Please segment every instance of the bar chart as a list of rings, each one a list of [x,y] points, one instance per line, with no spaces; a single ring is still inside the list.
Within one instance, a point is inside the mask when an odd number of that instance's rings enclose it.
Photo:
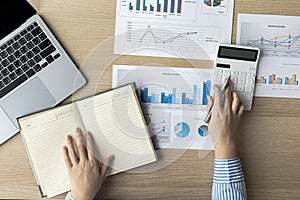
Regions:
[[[127,9],[134,11],[132,10],[141,11],[146,11],[172,13],[182,13],[182,0],[177,0],[176,3],[175,2],[175,0],[168,0],[164,0],[162,4],[160,0],[159,0],[154,4],[149,3],[148,4],[146,0],[142,0],[143,3],[141,5],[141,0],[136,0],[135,5],[135,7],[133,2],[129,2],[129,8]],[[175,4],[176,4],[177,9],[175,11]],[[170,3],[168,2],[170,1]]]
[[[160,17],[172,19],[177,19],[192,20],[192,21],[196,20],[197,13],[197,6],[198,2],[195,0],[188,0],[190,1],[184,0],[122,0],[121,14],[126,16],[130,15],[132,16],[155,17]],[[186,9],[189,12],[185,12]]]
[[[179,93],[177,88],[172,88],[172,92],[162,92],[158,93],[158,90],[152,90],[155,92],[150,92],[152,88],[145,87],[140,90],[140,96],[141,102],[146,103],[153,103],[174,104],[184,104],[203,105],[207,105],[208,102],[207,95],[210,95],[211,81],[209,80],[205,82],[203,82],[202,86],[196,85],[193,86],[193,94],[189,96],[188,92],[184,91]],[[166,89],[161,89],[164,90]]]
[[[263,84],[267,84],[284,85],[299,85],[299,81],[297,79],[297,75],[295,74],[293,74],[289,77],[277,77],[276,74],[270,74],[268,78],[263,76],[260,76],[259,79],[256,80],[256,83]]]

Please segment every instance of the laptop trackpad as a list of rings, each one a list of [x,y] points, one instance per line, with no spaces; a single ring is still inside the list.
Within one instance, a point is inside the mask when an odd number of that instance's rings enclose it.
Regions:
[[[45,86],[38,77],[35,77],[21,88],[13,93],[7,98],[0,103],[3,109],[8,115],[16,126],[19,127],[18,125],[17,118],[26,115],[48,108],[55,105],[56,101],[52,95],[49,92]]]

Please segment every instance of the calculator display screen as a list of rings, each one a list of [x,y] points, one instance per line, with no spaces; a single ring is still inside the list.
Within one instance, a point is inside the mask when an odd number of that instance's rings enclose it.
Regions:
[[[232,47],[230,47],[220,46],[218,54],[218,57],[221,58],[234,59],[238,60],[251,61],[255,62],[257,60],[258,52],[257,50],[247,49]]]

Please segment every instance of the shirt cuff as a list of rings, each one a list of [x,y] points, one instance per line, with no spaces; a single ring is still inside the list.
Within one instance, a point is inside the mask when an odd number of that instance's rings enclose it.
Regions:
[[[68,192],[66,197],[65,200],[76,200],[72,198],[70,192]]]
[[[232,158],[234,159],[223,160],[219,160],[215,159],[214,162],[214,176],[213,181],[216,183],[230,183],[244,181],[244,176],[240,159],[238,158]]]

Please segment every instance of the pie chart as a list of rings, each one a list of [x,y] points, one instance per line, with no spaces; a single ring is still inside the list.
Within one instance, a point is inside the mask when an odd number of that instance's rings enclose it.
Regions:
[[[208,128],[208,126],[207,125],[203,125],[198,128],[198,133],[201,137],[205,137],[209,135]]]
[[[190,133],[190,126],[186,123],[184,122],[180,122],[176,124],[174,130],[176,136],[180,138],[184,138],[188,136]]]
[[[208,6],[210,6],[215,7],[220,5],[222,1],[223,0],[204,0],[204,3]]]

